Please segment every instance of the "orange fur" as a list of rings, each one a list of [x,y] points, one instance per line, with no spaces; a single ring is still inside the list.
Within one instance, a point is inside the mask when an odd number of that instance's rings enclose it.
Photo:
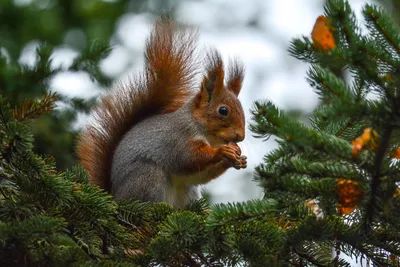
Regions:
[[[193,160],[192,162],[182,170],[182,173],[188,175],[194,175],[200,176],[203,183],[205,183],[219,176],[232,166],[232,163],[228,160],[223,159],[225,156],[221,148],[215,148],[206,144],[202,141],[193,139],[190,145],[189,150]],[[240,149],[237,145],[237,150],[241,151]]]
[[[90,183],[95,184],[106,190],[110,191],[110,176],[113,153],[124,134],[136,124],[146,118],[158,114],[173,112],[180,108],[187,100],[191,93],[190,89],[197,70],[194,63],[196,34],[189,30],[179,30],[175,24],[168,20],[161,20],[156,23],[146,44],[145,59],[145,72],[128,85],[122,86],[115,92],[111,92],[103,97],[94,111],[95,122],[89,125],[87,129],[79,136],[77,147],[77,153],[81,163],[90,175]]]
[[[206,89],[205,91],[210,94],[217,94],[223,90],[224,88],[224,68],[222,59],[220,55],[217,51],[213,51],[208,54],[208,58],[207,59],[208,63],[206,69],[207,74],[206,75],[203,80],[202,85],[202,89]]]
[[[199,172],[203,171],[211,165],[215,164],[221,161],[222,157],[217,157],[218,149],[210,146],[206,144],[202,141],[196,140],[192,140],[189,149],[190,153],[192,156],[193,162],[190,162],[189,166],[186,166],[184,171],[187,173]]]
[[[244,77],[244,68],[242,64],[240,63],[238,59],[236,59],[232,61],[228,70],[228,79],[227,86],[229,90],[233,92],[236,96],[238,96],[242,87],[242,85]]]
[[[237,60],[233,61],[228,70],[228,78],[226,87],[224,84],[225,75],[223,62],[220,54],[216,50],[208,54],[206,69],[206,74],[203,78],[201,86],[201,90],[196,96],[192,110],[193,116],[195,120],[207,126],[207,131],[206,135],[207,139],[212,146],[218,146],[226,142],[226,140],[234,140],[234,135],[244,136],[244,132],[238,131],[244,129],[245,120],[244,115],[237,111],[242,110],[241,104],[237,99],[238,94],[240,93],[242,82],[244,75],[244,69],[241,63]],[[230,115],[222,119],[216,111],[220,105],[225,105],[228,109]]]

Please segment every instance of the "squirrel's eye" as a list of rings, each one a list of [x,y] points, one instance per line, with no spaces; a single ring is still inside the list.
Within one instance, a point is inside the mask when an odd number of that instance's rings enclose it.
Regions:
[[[228,115],[228,108],[226,106],[223,106],[219,107],[218,111],[221,115],[226,116]]]

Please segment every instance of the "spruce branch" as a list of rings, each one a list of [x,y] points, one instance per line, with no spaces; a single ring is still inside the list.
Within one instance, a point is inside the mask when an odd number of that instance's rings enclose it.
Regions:
[[[354,118],[350,118],[345,124],[345,125],[338,130],[335,134],[335,136],[340,137],[350,128],[356,123],[356,119]]]
[[[330,154],[335,156],[339,159],[343,159],[352,160],[352,147],[348,142],[334,135],[312,129],[299,122],[287,117],[284,112],[280,110],[270,102],[265,103],[255,102],[255,109],[253,109],[253,118],[258,124],[251,124],[250,129],[260,137],[267,137],[271,135],[275,135],[285,141],[293,144],[303,149],[311,149]]]
[[[337,0],[328,0],[326,5],[324,8],[327,17],[331,18],[333,26],[336,30],[336,34],[335,34],[338,39],[340,45],[346,47],[354,47],[355,43],[356,43],[360,36],[360,30],[357,24],[357,20],[355,15],[347,1]]]
[[[117,219],[123,223],[128,225],[132,227],[136,227],[144,225],[147,221],[146,218],[145,213],[149,211],[150,207],[150,203],[142,203],[138,201],[134,200],[126,200],[124,201],[120,201],[118,204],[118,210]]]
[[[200,266],[202,266],[211,267],[216,265],[212,265],[209,261],[206,256],[205,256],[201,253],[196,253],[195,255],[200,261],[203,265]]]
[[[376,41],[370,38],[369,39],[365,38],[362,38],[362,39],[359,46],[359,51],[363,53],[367,56],[379,63],[379,67],[384,71],[391,72],[396,70],[400,66],[400,62],[398,58],[393,57],[393,56],[390,52],[378,45]]]
[[[54,93],[47,93],[41,98],[43,99],[33,101],[30,99],[26,99],[23,104],[22,103],[19,107],[15,107],[12,112],[13,113],[13,117],[17,119],[19,121],[21,121],[29,119],[33,119],[41,116],[52,111],[54,108],[54,102],[58,100],[58,96]]]
[[[337,98],[346,103],[350,105],[354,105],[356,101],[354,96],[349,88],[345,84],[343,80],[339,78],[330,71],[315,64],[307,73],[308,78],[307,79],[311,86],[315,88],[317,93],[325,100],[331,100],[332,96]]]
[[[358,171],[355,167],[348,163],[342,162],[333,161],[317,162],[316,161],[312,162],[308,162],[304,160],[292,159],[291,161],[297,173],[301,174],[305,174],[311,177],[330,177],[337,178],[346,177],[350,177],[354,179],[360,179],[363,177],[359,170]]]
[[[363,14],[367,23],[367,27],[369,28],[372,35],[380,40],[380,44],[382,44],[384,48],[386,41],[397,53],[397,57],[400,57],[400,38],[399,29],[391,17],[381,10],[379,10],[376,6],[367,4],[363,10]]]
[[[205,215],[207,214],[210,207],[208,202],[206,198],[201,198],[199,199],[190,201],[188,205],[185,208],[185,210],[191,211],[199,215]]]
[[[293,252],[299,256],[299,257],[304,259],[309,262],[318,267],[322,267],[326,266],[325,264],[321,263],[316,259],[308,253],[299,251],[295,248],[293,248]],[[300,266],[305,266],[301,264]]]
[[[90,75],[91,79],[99,81],[103,85],[108,85],[111,83],[111,79],[107,77],[101,72],[99,63],[110,54],[111,50],[112,50],[108,43],[100,40],[95,40],[82,52],[80,56],[75,59],[70,68],[70,70],[75,71],[86,71]]]
[[[275,201],[266,199],[267,200],[250,200],[244,203],[239,203],[217,204],[213,205],[209,216],[207,222],[207,227],[213,227],[222,226],[227,224],[240,222],[253,219],[260,218],[269,214],[274,214],[276,205]]]
[[[367,213],[365,217],[365,231],[368,235],[372,230],[372,223],[373,223],[376,211],[377,195],[380,188],[381,178],[381,169],[383,160],[388,149],[388,147],[393,130],[393,126],[389,125],[384,129],[381,139],[376,155],[375,160],[374,172],[371,181],[371,193],[369,202],[367,206]]]
[[[301,38],[303,39],[296,38],[291,41],[288,49],[288,53],[292,56],[300,60],[310,63],[314,64],[317,63],[317,58],[315,52],[312,47],[312,43],[309,38],[305,37]]]
[[[7,129],[8,123],[13,117],[12,116],[12,112],[10,108],[10,106],[5,96],[1,95],[0,96],[0,127]]]

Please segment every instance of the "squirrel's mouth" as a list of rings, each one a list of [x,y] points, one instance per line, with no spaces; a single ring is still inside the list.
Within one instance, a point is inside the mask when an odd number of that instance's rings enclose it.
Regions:
[[[225,145],[229,144],[231,141],[228,140],[223,138],[215,138],[212,140],[208,140],[210,143],[210,145],[216,148],[218,148]]]
[[[236,142],[231,140],[226,139],[222,139],[223,141],[224,142],[220,145],[227,145],[231,143],[235,143],[236,145]]]
[[[232,142],[235,142],[231,140],[229,140],[230,138],[226,136],[222,137],[222,136],[215,135],[211,135],[207,137],[207,139],[210,145],[217,148],[223,146],[223,145],[227,145]]]
[[[228,144],[232,141],[230,141],[226,139],[221,139],[223,140],[223,144]]]

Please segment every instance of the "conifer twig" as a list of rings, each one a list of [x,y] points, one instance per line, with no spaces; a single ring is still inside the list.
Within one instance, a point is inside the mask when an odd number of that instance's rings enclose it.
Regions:
[[[365,232],[368,233],[370,232],[371,228],[369,227],[373,220],[374,214],[374,207],[376,203],[376,195],[378,191],[380,184],[380,175],[382,164],[383,159],[390,142],[390,138],[392,134],[393,130],[393,126],[390,125],[384,130],[378,150],[376,154],[375,163],[375,168],[374,173],[372,177],[371,184],[371,197],[369,202],[367,206],[367,214],[365,220]]]
[[[204,265],[205,266],[209,267],[212,266],[206,258],[202,253],[196,253],[196,255]]]
[[[383,28],[380,22],[376,12],[372,7],[367,5],[367,11],[365,12],[371,20],[376,28],[379,32],[394,49],[396,52],[400,54],[400,48],[396,43],[396,41],[392,39],[390,35],[388,34],[387,30]]]
[[[44,114],[50,112],[54,109],[54,102],[58,100],[58,96],[54,93],[49,93],[45,95],[44,95],[41,100],[37,101],[33,101],[30,99],[26,99],[23,104],[13,109],[12,113],[14,118],[15,118],[19,121],[23,121],[23,120],[36,118],[43,115]]]
[[[295,249],[293,249],[295,254],[296,253],[299,257],[300,255],[300,258],[304,258],[304,259],[318,267],[322,267],[325,266],[325,265],[318,263],[317,260],[310,255],[305,253],[300,252]]]
[[[352,118],[346,123],[347,124],[343,126],[335,135],[335,136],[340,137],[349,127],[353,126],[355,121],[354,118]]]

